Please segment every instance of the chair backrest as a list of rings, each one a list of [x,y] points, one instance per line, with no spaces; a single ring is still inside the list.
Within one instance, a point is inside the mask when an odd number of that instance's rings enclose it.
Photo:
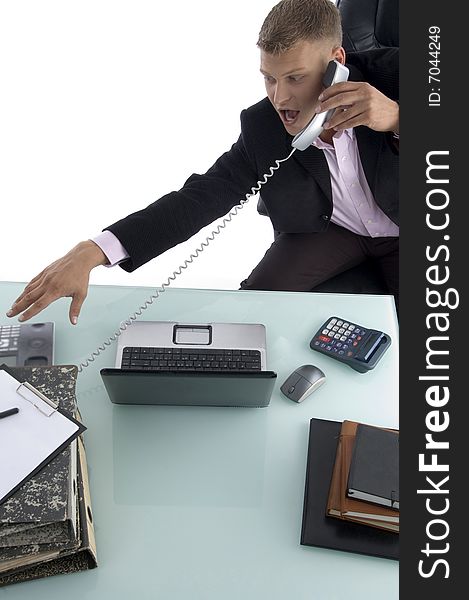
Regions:
[[[343,31],[343,45],[346,51],[358,51],[384,47],[399,47],[399,0],[337,0],[337,6],[341,14]]]

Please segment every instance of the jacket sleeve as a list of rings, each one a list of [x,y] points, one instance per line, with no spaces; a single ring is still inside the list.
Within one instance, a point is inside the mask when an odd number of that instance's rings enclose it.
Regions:
[[[396,101],[399,100],[399,48],[377,48],[369,50],[347,53],[346,62],[354,66],[362,73],[364,80],[378,89],[389,98]]]
[[[347,53],[347,62],[357,68],[361,73],[365,81],[380,91],[389,98],[399,103],[399,48],[379,48],[363,51]],[[399,144],[393,136],[391,132],[384,133],[387,144],[393,153],[399,155]]]
[[[105,228],[116,236],[129,254],[129,259],[119,264],[124,270],[131,272],[167,250],[188,239],[205,226],[227,213],[244,198],[257,181],[254,156],[247,151],[246,134],[244,123],[246,110],[241,115],[242,133],[230,150],[223,154],[205,174],[192,174],[179,191],[174,191],[162,197],[142,210],[135,212]]]

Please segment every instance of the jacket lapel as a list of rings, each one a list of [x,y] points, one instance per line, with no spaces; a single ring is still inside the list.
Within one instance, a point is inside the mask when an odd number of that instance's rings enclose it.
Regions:
[[[308,173],[314,178],[323,192],[330,202],[332,202],[332,194],[329,170],[326,159],[323,152],[314,146],[312,146],[303,151],[298,150],[294,153],[292,158],[294,159],[305,168]],[[293,137],[286,132],[286,148],[291,151],[291,144]]]

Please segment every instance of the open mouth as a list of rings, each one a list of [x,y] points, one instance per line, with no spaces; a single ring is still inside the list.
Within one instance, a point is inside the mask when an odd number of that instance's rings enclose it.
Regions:
[[[290,125],[294,124],[296,121],[298,117],[300,111],[292,110],[279,110],[280,114],[284,123]]]

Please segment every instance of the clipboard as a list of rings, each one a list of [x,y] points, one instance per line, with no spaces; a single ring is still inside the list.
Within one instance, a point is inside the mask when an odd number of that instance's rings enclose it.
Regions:
[[[82,423],[67,415],[57,407],[56,403],[45,396],[29,383],[17,381],[5,366],[0,366],[0,412],[7,411],[11,408],[18,408],[18,412],[0,420],[0,504],[6,500],[31,477],[36,474],[75,439],[86,430]]]

